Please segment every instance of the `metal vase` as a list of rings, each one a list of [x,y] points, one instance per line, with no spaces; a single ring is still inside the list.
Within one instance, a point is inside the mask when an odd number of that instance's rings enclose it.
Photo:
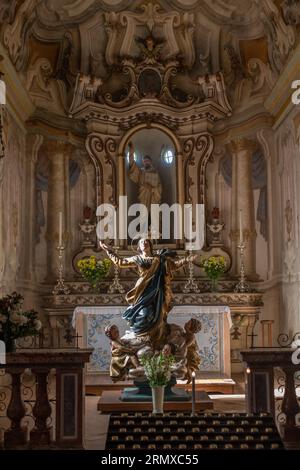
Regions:
[[[161,414],[163,413],[164,395],[165,386],[153,386],[152,388],[151,386],[152,394],[153,410],[153,414]]]

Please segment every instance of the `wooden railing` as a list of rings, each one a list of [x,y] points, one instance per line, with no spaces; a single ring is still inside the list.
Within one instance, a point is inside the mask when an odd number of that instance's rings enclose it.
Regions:
[[[242,358],[246,363],[246,389],[247,411],[252,413],[263,412],[272,413],[275,419],[277,418],[279,429],[286,444],[300,448],[300,428],[299,424],[300,410],[297,395],[297,379],[300,375],[300,364],[297,365],[292,362],[292,355],[295,350],[290,348],[255,348],[241,351]],[[274,383],[274,377],[275,369],[282,370],[281,379],[277,387],[284,390],[280,415],[282,419],[278,420],[275,404]]]
[[[91,354],[91,349],[81,350],[76,349],[56,350],[34,349],[36,350],[20,350],[15,353],[6,354],[6,365],[1,364],[0,389],[0,417],[6,424],[1,426],[3,439],[2,445],[5,449],[40,448],[50,447],[59,448],[84,448],[84,367]]]

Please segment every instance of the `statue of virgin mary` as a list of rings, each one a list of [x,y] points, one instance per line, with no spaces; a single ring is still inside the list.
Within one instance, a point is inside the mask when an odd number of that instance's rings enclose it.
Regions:
[[[173,273],[191,260],[196,257],[192,256],[178,257],[174,251],[163,249],[154,253],[151,240],[146,238],[140,238],[138,245],[138,254],[130,257],[120,257],[113,251],[114,250],[100,241],[100,247],[105,250],[109,258],[120,268],[137,268],[139,273],[139,277],[133,289],[127,293],[126,298],[129,305],[123,313],[123,317],[129,325],[132,332],[137,336],[146,334],[154,347],[161,342],[164,334],[167,315],[170,309],[172,297],[171,282]]]

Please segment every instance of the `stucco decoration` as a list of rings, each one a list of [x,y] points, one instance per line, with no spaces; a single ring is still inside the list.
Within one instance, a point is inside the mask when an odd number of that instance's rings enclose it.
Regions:
[[[53,69],[48,59],[44,58],[38,58],[28,70],[27,75],[26,87],[36,105],[61,114],[65,114],[66,98],[65,84],[60,80],[53,79]]]

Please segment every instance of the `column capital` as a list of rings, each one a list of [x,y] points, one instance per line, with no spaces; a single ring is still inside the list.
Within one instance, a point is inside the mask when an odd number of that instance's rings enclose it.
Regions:
[[[244,137],[238,137],[231,140],[228,145],[231,152],[233,153],[237,153],[240,151],[246,150],[254,152],[258,147],[258,143],[254,140],[249,139]]]

